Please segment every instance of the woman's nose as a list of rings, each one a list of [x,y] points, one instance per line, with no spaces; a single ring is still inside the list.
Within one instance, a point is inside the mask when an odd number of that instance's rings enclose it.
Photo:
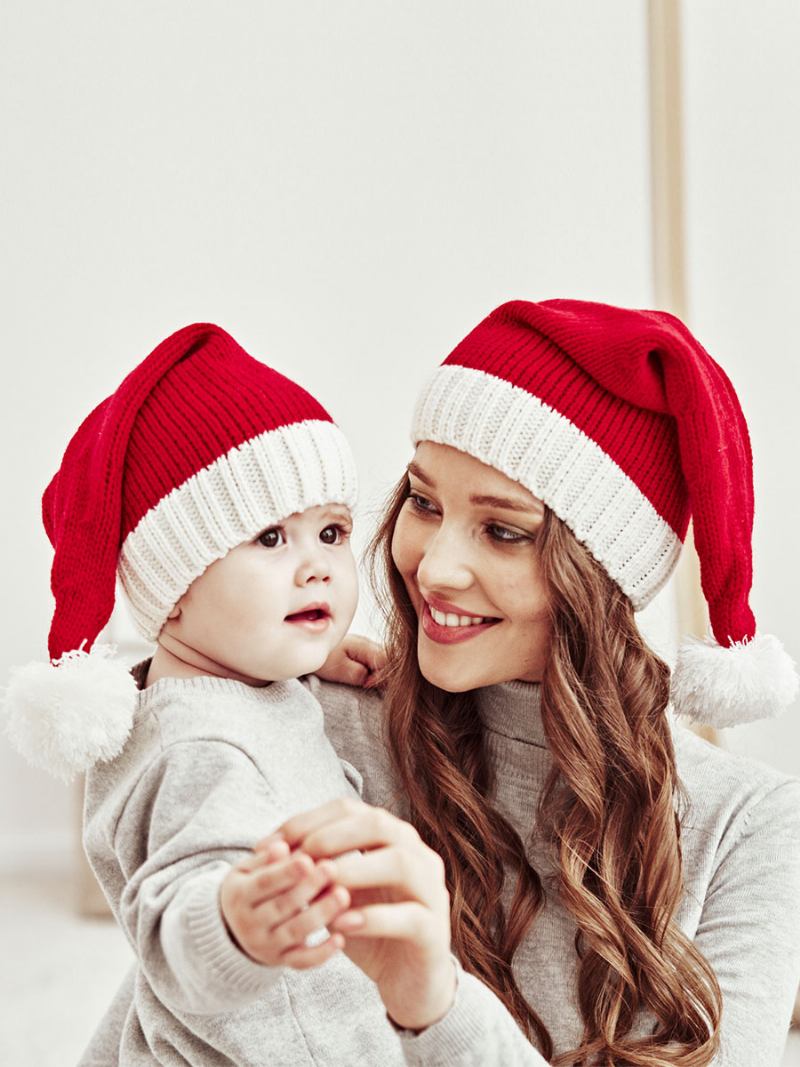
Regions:
[[[420,585],[431,592],[449,589],[466,589],[472,584],[473,578],[469,562],[469,553],[461,538],[451,533],[442,527],[426,542],[417,570],[417,580]]]

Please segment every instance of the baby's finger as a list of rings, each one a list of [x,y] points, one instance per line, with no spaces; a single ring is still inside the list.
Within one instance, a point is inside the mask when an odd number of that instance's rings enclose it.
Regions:
[[[339,672],[340,676],[338,680],[342,684],[346,684],[355,687],[362,687],[369,675],[369,670],[364,664],[352,659],[346,659],[341,665]]]
[[[251,875],[251,882],[247,895],[248,904],[255,909],[266,902],[276,898],[309,877],[315,869],[314,861],[304,853],[298,853],[281,862],[270,865],[255,868]]]
[[[264,901],[255,907],[254,914],[269,930],[303,911],[333,880],[334,867],[329,861],[314,865],[307,856],[302,856],[303,863],[310,864],[310,869],[297,881],[288,888]]]
[[[280,963],[299,970],[303,970],[323,964],[344,946],[344,937],[340,934],[333,934],[327,940],[316,946],[307,946],[303,945],[286,950],[280,957]]]
[[[288,856],[290,852],[288,844],[280,837],[275,836],[271,839],[266,839],[263,847],[259,849],[259,845],[254,846],[254,850],[237,865],[239,870],[248,873],[263,865],[276,862]]]
[[[272,933],[281,954],[286,950],[305,943],[308,936],[325,926],[349,907],[350,899],[348,891],[342,887],[336,886],[329,889],[304,910],[298,914],[273,928]]]

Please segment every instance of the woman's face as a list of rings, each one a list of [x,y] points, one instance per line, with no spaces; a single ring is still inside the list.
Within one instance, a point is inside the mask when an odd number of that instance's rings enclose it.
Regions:
[[[549,633],[547,596],[539,565],[535,539],[544,519],[545,505],[517,482],[452,447],[421,441],[409,466],[410,494],[399,513],[392,540],[392,556],[418,615],[418,656],[421,673],[429,682],[449,692],[459,692],[515,679],[540,681],[546,657]]]

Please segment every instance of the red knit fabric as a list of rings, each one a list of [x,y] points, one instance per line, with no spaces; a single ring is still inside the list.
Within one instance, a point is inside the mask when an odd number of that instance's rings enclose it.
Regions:
[[[143,516],[166,495],[239,444],[267,431],[308,419],[331,422],[330,416],[312,396],[293,382],[249,356],[227,332],[212,324],[194,324],[178,331],[159,344],[84,421],[68,445],[62,463],[43,495],[43,521],[55,552],[50,583],[57,602],[49,637],[50,657],[55,658],[87,641],[88,648],[107,622],[113,609],[117,563],[122,542]]]
[[[627,474],[682,540],[691,514],[713,634],[721,645],[752,638],[756,623],[747,601],[752,582],[751,540],[753,517],[752,458],[748,431],[736,394],[726,375],[678,318],[664,312],[633,310],[584,301],[552,300],[539,303],[512,301],[496,309],[459,344],[444,363],[476,368],[528,391],[561,414],[595,441]]]

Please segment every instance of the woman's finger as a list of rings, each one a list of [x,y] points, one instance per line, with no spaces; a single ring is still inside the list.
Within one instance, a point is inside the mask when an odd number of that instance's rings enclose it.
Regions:
[[[342,853],[355,849],[367,850],[393,845],[403,846],[412,850],[424,848],[417,832],[412,826],[383,809],[361,804],[350,813],[343,813],[339,818],[328,821],[307,831],[298,842],[303,851],[315,858],[338,856]]]
[[[278,838],[282,838],[291,846],[295,846],[311,832],[328,824],[353,815],[368,806],[361,801],[349,796],[337,798],[316,808],[299,814],[289,819],[273,834],[268,836],[255,847],[266,845]]]
[[[446,907],[447,896],[441,865],[436,854],[428,850],[409,850],[397,847],[388,847],[361,853],[352,853],[342,856],[335,861],[335,882],[350,889],[377,888],[390,887],[399,893],[432,909],[438,910]]]
[[[348,911],[329,922],[330,931],[344,934],[346,939],[381,938],[392,940],[409,940],[421,945],[428,941],[432,944],[437,943],[437,921],[428,908],[416,902],[405,902],[392,904],[376,904],[363,907],[355,911]]]

